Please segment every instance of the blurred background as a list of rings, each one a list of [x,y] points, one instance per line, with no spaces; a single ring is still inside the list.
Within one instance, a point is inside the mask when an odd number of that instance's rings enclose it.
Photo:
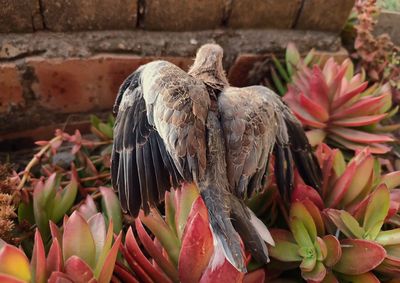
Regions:
[[[109,114],[118,88],[124,78],[142,64],[157,59],[169,60],[186,70],[191,64],[197,48],[207,42],[216,42],[225,49],[224,66],[232,85],[239,86],[261,83],[268,85],[272,53],[281,61],[287,44],[292,41],[302,54],[314,48],[321,61],[333,55],[340,63],[354,52],[354,25],[358,20],[353,8],[355,0],[324,1],[320,0],[203,0],[196,1],[170,0],[105,0],[101,1],[57,0],[37,0],[15,1],[0,0],[0,148],[4,153],[32,145],[34,140],[51,138],[56,128],[71,130],[77,128],[84,132],[89,129],[89,114],[96,114],[102,117]],[[381,0],[377,2],[382,9],[373,33],[379,34],[388,32],[395,43],[399,44],[400,36],[399,18],[400,4],[398,0]]]

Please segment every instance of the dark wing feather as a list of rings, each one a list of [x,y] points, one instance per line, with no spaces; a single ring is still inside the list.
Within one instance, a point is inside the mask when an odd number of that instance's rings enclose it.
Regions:
[[[315,188],[319,188],[321,177],[320,169],[313,155],[306,136],[300,124],[288,108],[275,93],[267,88],[259,86],[242,88],[226,88],[218,99],[227,150],[227,165],[228,177],[231,188],[236,195],[241,198],[250,197],[252,193],[261,189],[263,184],[263,180],[268,172],[268,162],[271,151],[275,152],[275,173],[278,187],[284,197],[289,197],[293,183],[293,163],[295,162],[299,171],[305,182]]]
[[[114,131],[114,143],[112,157],[112,181],[115,188],[119,191],[122,207],[136,217],[141,207],[147,214],[151,206],[156,204],[163,199],[165,190],[169,190],[171,186],[176,186],[182,181],[190,182],[193,178],[204,174],[206,153],[205,134],[205,125],[209,104],[209,96],[204,85],[188,75],[176,66],[164,61],[155,61],[140,68],[126,79],[119,91],[114,109],[117,116]]]

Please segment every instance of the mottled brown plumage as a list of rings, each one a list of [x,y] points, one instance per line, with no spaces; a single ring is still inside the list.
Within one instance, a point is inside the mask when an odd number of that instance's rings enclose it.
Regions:
[[[238,270],[245,271],[246,267],[240,243],[240,235],[246,247],[257,261],[268,263],[268,252],[265,242],[274,243],[264,224],[245,206],[242,200],[261,188],[267,172],[268,159],[273,150],[276,154],[276,169],[278,185],[284,194],[290,190],[292,179],[292,159],[305,168],[299,170],[306,182],[318,186],[319,172],[312,157],[308,143],[299,123],[279,97],[265,87],[234,88],[229,86],[222,65],[223,50],[219,45],[207,44],[199,49],[194,63],[187,74],[170,62],[156,61],[142,66],[125,80],[120,89],[114,108],[117,117],[114,132],[114,142],[112,158],[112,181],[119,194],[123,209],[136,217],[141,207],[148,214],[150,206],[156,205],[162,200],[165,190],[179,186],[180,182],[194,182],[198,187],[207,207],[215,244],[215,253],[223,252],[225,256]],[[215,255],[213,261],[222,258]],[[214,266],[222,262],[213,262]]]

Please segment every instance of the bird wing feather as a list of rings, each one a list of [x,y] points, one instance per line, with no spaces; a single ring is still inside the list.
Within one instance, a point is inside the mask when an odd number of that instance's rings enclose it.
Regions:
[[[155,61],[141,67],[126,79],[119,91],[114,110],[117,114],[116,122],[114,128],[114,142],[112,158],[112,180],[114,187],[118,190],[123,208],[136,217],[141,207],[148,214],[149,206],[157,204],[163,197],[165,190],[169,190],[171,186],[176,186],[182,181],[191,181],[204,173],[206,164],[206,150],[205,125],[210,101],[208,92],[204,84],[189,75],[173,64],[163,61]]]
[[[274,151],[275,155],[275,173],[279,189],[282,194],[290,194],[293,178],[292,166],[294,161],[300,173],[306,183],[318,189],[320,185],[321,173],[305,134],[300,123],[295,117],[290,110],[274,92],[265,87],[259,86],[240,88],[228,87],[221,94],[218,101],[227,150],[227,169],[230,186],[234,193],[240,198],[250,197],[253,193],[258,191],[263,187],[268,171],[268,163],[270,154]]]

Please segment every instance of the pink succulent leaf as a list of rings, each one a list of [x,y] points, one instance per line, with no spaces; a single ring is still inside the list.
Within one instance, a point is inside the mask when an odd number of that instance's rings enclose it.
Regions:
[[[326,131],[319,129],[314,129],[312,130],[306,131],[306,135],[309,142],[311,146],[316,146],[322,143],[324,140],[327,134]]]
[[[98,283],[106,283],[110,282],[113,272],[117,256],[120,245],[121,245],[122,233],[120,233],[117,237],[112,247],[109,251],[107,256],[103,264],[102,263],[102,268],[100,273],[98,277]],[[112,231],[112,229],[109,230]]]
[[[317,120],[323,122],[327,122],[329,119],[329,115],[328,110],[327,110],[322,107],[316,102],[306,96],[302,93],[300,93],[299,97],[300,105]]]
[[[327,255],[324,261],[325,266],[330,267],[334,266],[340,259],[342,254],[342,250],[340,244],[340,243],[336,237],[332,235],[327,235],[323,237],[323,241],[324,241],[327,248]]]
[[[333,109],[336,109],[340,107],[344,104],[349,101],[353,98],[358,95],[365,90],[368,85],[368,82],[365,82],[348,91],[344,94],[338,97],[333,101],[332,105]]]
[[[381,282],[372,272],[368,272],[363,274],[357,275],[341,275],[340,278],[344,280],[346,280],[346,282],[363,283],[379,283]]]
[[[210,267],[207,268],[203,274],[199,282],[199,283],[218,282],[226,282],[239,283],[243,282],[244,275],[245,274],[240,272],[232,265],[225,259],[223,263],[214,269]]]
[[[78,283],[97,282],[95,278],[92,270],[88,264],[80,258],[79,257],[74,255],[68,258],[65,263],[65,272],[68,276],[73,282]]]
[[[340,127],[334,127],[336,128],[331,128],[330,131],[331,132],[338,136],[353,142],[369,144],[371,143],[390,142],[394,141],[395,140],[391,137],[386,135],[380,134],[382,135],[369,133],[357,130]]]
[[[356,117],[343,119],[340,119],[332,121],[332,125],[342,127],[357,127],[369,125],[376,123],[384,119],[387,115],[388,114],[380,114],[376,115],[360,116]]]
[[[394,171],[396,172],[391,172],[387,174],[382,176],[381,181],[381,183],[385,183],[388,189],[391,190],[395,188],[400,186],[400,171]]]
[[[121,282],[132,283],[139,283],[138,279],[134,277],[131,273],[125,266],[118,262],[116,262],[114,269],[114,274],[117,275],[118,278],[121,279]]]
[[[141,282],[146,283],[152,283],[154,282],[152,278],[147,274],[141,266],[134,258],[134,254],[130,254],[133,252],[128,250],[125,243],[125,247],[121,246],[120,250],[123,255],[124,259],[125,259],[129,266]],[[116,266],[118,270],[119,269],[118,267],[122,268],[123,266],[122,264],[120,265],[117,264]],[[136,251],[141,253],[140,249],[139,251]],[[129,234],[129,229],[128,232]]]
[[[56,272],[52,272],[51,275],[48,280],[48,283],[74,283],[74,281],[66,274],[60,271],[54,271]]]
[[[61,248],[59,242],[57,238],[53,238],[53,241],[46,259],[47,275],[47,277],[51,277],[49,276],[54,272],[61,272],[64,268]]]
[[[199,194],[197,187],[192,183],[186,183],[182,185],[180,190],[175,191],[175,205],[176,209],[175,218],[176,229],[179,237],[181,239],[189,215],[194,201],[198,198]]]
[[[302,276],[305,280],[309,280],[313,281],[320,282],[325,278],[327,271],[325,267],[322,262],[317,262],[315,266],[312,271],[308,272],[306,272],[302,271]]]
[[[352,142],[334,135],[331,135],[330,138],[345,147],[354,150],[359,150],[365,148],[366,144],[364,142],[364,144]],[[391,147],[382,144],[376,143],[369,143],[368,146],[372,154],[384,154],[390,151]]]
[[[42,239],[38,229],[36,229],[35,234],[34,242],[34,246],[31,261],[31,268],[33,272],[32,272],[35,276],[35,282],[40,283],[42,283],[46,282],[46,258],[45,251]]]
[[[321,210],[325,207],[323,201],[317,191],[311,187],[306,185],[300,184],[298,184],[294,189],[292,193],[291,198],[292,203],[298,201],[298,202],[302,202],[305,200],[309,200],[312,202]]]
[[[112,221],[113,223],[114,233],[118,235],[122,228],[122,219],[121,206],[117,196],[113,189],[108,187],[99,187],[100,191],[102,195],[102,210],[105,214],[108,221]]]

